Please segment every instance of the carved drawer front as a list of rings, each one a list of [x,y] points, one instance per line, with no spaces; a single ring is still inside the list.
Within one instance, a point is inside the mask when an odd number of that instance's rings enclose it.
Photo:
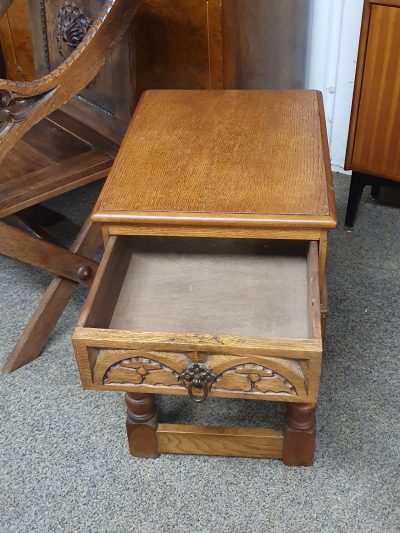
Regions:
[[[144,392],[186,395],[190,387],[190,376],[207,375],[203,383],[200,376],[200,386],[192,386],[192,395],[195,401],[203,401],[207,396],[245,398],[265,400],[277,399],[297,401],[306,401],[308,397],[308,387],[310,376],[310,362],[305,360],[290,360],[277,357],[237,356],[197,352],[187,352],[183,353],[139,350],[111,350],[103,349],[98,351],[93,371],[93,383],[95,387]]]
[[[82,381],[85,389],[116,390],[146,393],[186,395],[196,402],[203,402],[209,397],[222,397],[295,402],[315,402],[318,396],[322,349],[318,276],[318,262],[316,245],[295,245],[293,252],[268,244],[268,254],[254,242],[249,249],[245,243],[209,242],[201,240],[201,249],[191,250],[192,244],[182,239],[177,242],[170,240],[123,238],[112,237],[106,251],[74,335],[74,345]],[[157,249],[156,257],[149,259],[143,246]],[[245,277],[241,288],[235,272],[236,266],[240,275]],[[183,259],[175,246],[188,248]],[[267,275],[271,267],[271,286],[263,279]],[[303,283],[304,287],[291,287],[291,283]],[[229,283],[226,288],[220,286],[226,277]],[[186,253],[194,253],[187,263]],[[222,268],[222,277],[218,280],[218,272]],[[253,254],[262,259],[252,260]],[[291,276],[284,285],[286,274]],[[227,301],[221,302],[225,294]]]

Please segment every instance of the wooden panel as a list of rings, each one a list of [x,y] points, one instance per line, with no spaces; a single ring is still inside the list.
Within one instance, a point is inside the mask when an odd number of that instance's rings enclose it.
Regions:
[[[240,356],[229,355],[229,347],[224,355],[201,351],[183,352],[152,350],[89,350],[89,356],[92,367],[92,381],[88,387],[97,390],[116,390],[137,393],[188,395],[187,386],[180,381],[180,375],[194,363],[202,363],[214,376],[214,380],[210,385],[208,396],[268,401],[305,402],[316,401],[319,389],[320,367],[320,358],[291,360],[279,357],[255,356],[256,355]],[[194,396],[203,395],[194,389]]]
[[[283,229],[274,227],[260,227],[248,225],[250,227],[229,227],[228,223],[226,227],[199,225],[199,227],[186,225],[185,226],[173,225],[168,224],[161,226],[153,224],[148,226],[137,224],[105,224],[102,226],[105,235],[138,236],[170,236],[183,237],[206,238],[233,238],[254,239],[295,240],[302,240],[306,241],[319,240],[321,232],[318,228],[314,229],[303,228],[299,222],[299,229],[293,228],[284,229],[285,221],[281,221]],[[304,220],[304,226],[308,222]]]
[[[120,142],[128,125],[134,103],[134,84],[132,79],[133,71],[130,36],[128,32],[97,76],[78,96],[70,101],[63,109],[75,118],[105,136],[116,142]],[[73,48],[67,45],[60,36],[57,25],[59,12],[64,0],[45,0],[39,3],[34,0],[29,0],[32,26],[34,30],[33,38],[37,75],[43,75],[57,67],[72,52]],[[92,21],[96,18],[104,4],[103,0],[79,0],[76,4],[85,16]]]
[[[75,135],[70,134],[68,128],[71,119],[59,111],[57,115],[64,128],[57,127],[52,120],[43,120],[26,133],[22,140],[17,143],[1,163],[0,174],[0,216],[4,217],[25,208],[106,176],[112,164],[113,146],[87,127],[78,127]],[[94,148],[104,149],[110,156],[103,153]]]
[[[14,148],[9,152],[4,160],[1,164],[0,177],[1,186],[10,180],[19,178],[40,168],[44,168],[49,165],[89,151],[90,148],[72,136],[61,130],[45,119],[36,125],[24,135],[23,140],[16,144]]]
[[[90,309],[84,305],[75,333],[75,338],[79,343],[83,343],[88,347],[98,347],[114,349],[147,349],[151,350],[158,349],[169,351],[194,351],[199,350],[221,354],[226,354],[227,349],[231,355],[257,355],[288,358],[293,359],[318,358],[321,354],[322,344],[320,340],[313,339],[301,341],[290,339],[242,338],[241,337],[186,334],[177,334],[153,332],[138,332],[120,331],[105,329],[85,328],[86,321],[90,315]]]
[[[309,332],[309,337],[319,339],[321,338],[321,307],[320,296],[319,275],[318,252],[318,246],[316,242],[312,242],[310,245],[307,261],[308,298],[308,302],[307,302],[309,314],[308,320]]]
[[[98,274],[94,281],[94,286],[86,302],[86,306],[90,306],[90,314],[86,322],[86,327],[107,328],[110,324],[126,273],[129,263],[131,252],[125,240],[112,237],[105,251],[100,265]]]
[[[135,30],[137,85],[138,94],[147,89],[199,89],[222,88],[222,34],[220,0],[155,0],[144,0],[135,19]]]
[[[400,45],[400,9],[395,7],[379,6],[372,7],[363,77],[355,135],[354,148],[351,163],[352,170],[369,173],[382,177],[396,180],[400,180],[400,138],[398,134],[400,122],[400,70],[398,56]]]
[[[151,222],[169,219],[185,225],[192,215],[204,220],[207,225],[227,225],[226,217],[230,224],[240,225],[242,219],[255,217],[259,226],[274,223],[279,226],[283,215],[288,225],[298,225],[299,218],[307,218],[305,225],[335,226],[335,214],[332,205],[331,176],[327,174],[318,93],[313,91],[171,91],[151,91],[144,95],[102,194],[94,216],[97,221],[113,221],[110,211],[120,218],[117,222]]]
[[[7,78],[18,81],[32,81],[35,77],[35,70],[33,56],[33,51],[32,38],[29,21],[30,15],[29,11],[28,0],[14,0],[5,16],[0,21],[0,38],[2,45],[7,72],[6,73]]]
[[[400,7],[400,0],[364,0],[372,5],[378,5],[389,6]]]
[[[211,333],[230,335],[284,338],[309,338],[307,290],[308,279],[305,243],[291,243],[256,241],[243,241],[168,239],[156,239],[134,239],[131,258],[110,325],[111,329],[142,331],[161,331]],[[316,247],[313,254],[313,261],[317,263]],[[318,278],[315,282],[318,288]]]
[[[87,145],[100,152],[107,155],[111,158],[114,159],[118,152],[119,147],[118,143],[113,142],[99,134],[98,132],[83,124],[72,117],[58,110],[51,114],[47,119],[47,121],[56,125],[58,130],[66,131],[70,137],[77,139],[82,143]]]
[[[26,175],[22,180],[10,181],[2,187],[4,197],[0,203],[0,217],[6,216],[12,213],[52,198],[79,187],[98,180],[107,176],[112,163],[112,161],[106,156],[97,152],[88,152],[76,156],[59,163],[46,167],[45,169],[36,171]],[[31,188],[26,187],[29,184]]]
[[[307,70],[307,40],[305,36],[309,32],[310,9],[311,2],[307,0],[228,0],[223,3],[224,19],[224,88],[251,89],[269,88],[274,89],[299,88],[304,87]]]
[[[159,424],[157,428],[157,438],[159,453],[219,456],[265,458],[282,458],[283,452],[283,432],[276,430],[237,428],[204,426],[164,424]]]

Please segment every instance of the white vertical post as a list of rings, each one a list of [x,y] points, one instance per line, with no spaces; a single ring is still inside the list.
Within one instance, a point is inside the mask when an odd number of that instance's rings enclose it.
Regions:
[[[332,126],[335,106],[337,77],[343,13],[344,0],[314,0],[311,30],[310,65],[308,87],[321,90],[323,92],[328,131],[328,136],[331,144],[332,138]]]
[[[355,73],[363,0],[313,0],[313,7],[310,36],[310,57],[308,83],[308,88],[318,89],[323,92],[330,146],[333,166],[342,168],[344,163]]]

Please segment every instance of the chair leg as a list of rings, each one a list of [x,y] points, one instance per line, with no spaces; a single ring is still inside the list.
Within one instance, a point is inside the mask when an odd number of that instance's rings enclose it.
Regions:
[[[349,195],[346,218],[345,225],[348,227],[353,227],[364,188],[366,184],[365,180],[362,174],[357,173],[353,173],[351,180],[350,190]]]
[[[61,278],[54,278],[44,293],[37,307],[23,331],[11,353],[10,353],[2,370],[5,373],[10,373],[35,360],[40,354],[70,299],[77,283]]]
[[[10,373],[19,368],[35,360],[40,354],[70,299],[74,290],[79,284],[66,278],[56,277],[52,281],[42,297],[39,304],[22,333],[16,345],[10,354],[3,368],[3,373]],[[71,252],[78,253],[83,256],[89,258],[93,257],[99,247],[101,240],[100,228],[89,221],[87,221],[78,235],[71,247]]]

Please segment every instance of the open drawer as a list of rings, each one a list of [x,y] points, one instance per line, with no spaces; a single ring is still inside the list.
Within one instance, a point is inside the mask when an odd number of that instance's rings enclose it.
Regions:
[[[315,403],[318,397],[322,351],[320,300],[318,265],[318,247],[316,242],[132,237],[111,237],[73,337],[77,361],[83,385],[86,389],[117,390],[128,392],[189,395],[196,401],[203,401],[206,396],[306,403]]]

